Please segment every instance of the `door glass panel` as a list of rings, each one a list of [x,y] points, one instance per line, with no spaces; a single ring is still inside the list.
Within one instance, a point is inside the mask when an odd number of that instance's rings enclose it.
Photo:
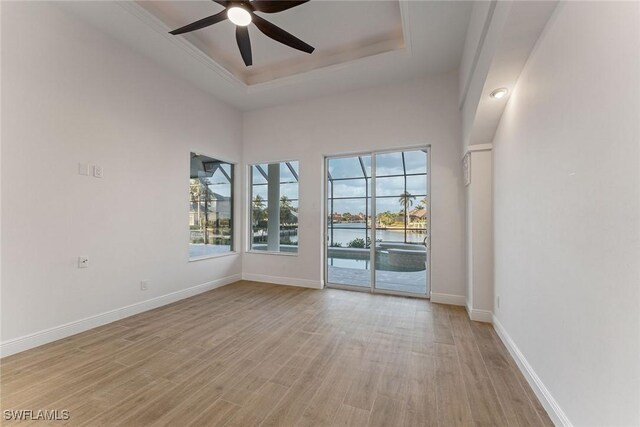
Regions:
[[[403,192],[405,188],[405,176],[394,176],[392,177],[377,177],[376,182],[376,196],[392,196],[397,198],[399,194]]]
[[[365,181],[362,179],[355,179],[337,180],[333,181],[333,198],[361,198],[370,195],[370,177]]]
[[[402,153],[400,152],[395,152],[393,153],[384,153],[376,154],[376,177],[396,175],[403,175],[404,171]]]
[[[360,162],[360,157],[368,157],[366,156],[354,156],[356,157],[351,157],[331,159],[329,162],[328,169],[330,179],[357,178],[363,178],[362,166]]]
[[[412,175],[406,177],[406,191],[415,196],[421,196],[414,200],[413,201],[416,206],[426,194],[426,188],[427,184],[426,177],[423,173],[423,175]]]
[[[416,150],[414,151],[405,151],[404,156],[406,172],[408,174],[427,174],[427,153],[423,150]]]
[[[416,294],[427,294],[427,251],[423,243],[428,229],[426,158],[426,153],[419,151],[408,153],[401,152],[377,154],[375,159],[376,189],[376,227],[374,243],[375,259],[375,289],[396,292],[404,292]],[[408,164],[411,168],[411,172],[405,171]],[[402,176],[386,177],[391,174]],[[399,162],[400,170],[396,167]],[[411,158],[411,163],[406,161]]]
[[[357,156],[348,158],[328,159],[327,206],[327,281],[336,284],[367,288],[371,288],[370,247],[371,235],[370,220],[371,216],[370,185],[370,179],[365,174],[370,173],[371,156]]]

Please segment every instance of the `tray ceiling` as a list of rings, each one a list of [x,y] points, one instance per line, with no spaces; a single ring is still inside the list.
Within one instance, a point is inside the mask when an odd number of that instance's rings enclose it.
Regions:
[[[274,41],[263,34],[253,25],[248,25],[253,53],[253,65],[247,68],[242,61],[235,39],[235,25],[227,20],[187,34],[173,37],[183,37],[195,47],[247,85],[262,83],[312,70],[394,50],[404,48],[403,25],[398,1],[339,1],[315,0],[279,13],[267,14],[258,12],[260,16],[315,47],[313,54],[307,54]],[[137,1],[139,5],[170,28],[174,29],[224,10],[224,7],[212,1],[175,0],[171,1]]]

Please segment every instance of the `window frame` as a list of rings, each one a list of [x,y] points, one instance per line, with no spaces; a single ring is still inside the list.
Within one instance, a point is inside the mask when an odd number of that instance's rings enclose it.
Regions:
[[[203,156],[231,165],[230,188],[230,196],[231,200],[230,207],[231,231],[231,240],[230,251],[195,257],[191,257],[189,254],[189,245],[187,245],[187,251],[188,263],[196,262],[211,259],[239,255],[241,251],[238,251],[236,223],[241,223],[241,221],[236,221],[236,199],[237,188],[236,181],[236,170],[239,164],[238,162],[228,160],[224,158],[203,153],[197,150],[190,150],[190,155],[195,154],[199,156]],[[190,231],[189,232],[187,241],[190,245]],[[189,177],[189,186],[191,183],[191,178]]]
[[[247,226],[245,230],[246,239],[246,243],[244,248],[244,252],[250,254],[257,254],[281,256],[292,257],[297,257],[300,251],[300,203],[301,199],[300,192],[300,176],[301,162],[297,159],[288,159],[284,160],[256,161],[246,164],[246,184],[245,188],[247,193],[246,202],[247,200],[246,217],[246,222]],[[252,167],[259,165],[267,165],[277,163],[281,164],[291,162],[298,162],[298,177],[297,181],[298,189],[298,198],[296,199],[298,206],[298,248],[296,252],[271,251],[265,250],[256,250],[252,248],[253,242],[253,226],[252,222],[253,216],[253,185]]]

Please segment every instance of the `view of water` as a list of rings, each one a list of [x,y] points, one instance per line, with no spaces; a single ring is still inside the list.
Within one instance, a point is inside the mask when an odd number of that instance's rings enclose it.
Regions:
[[[365,239],[366,233],[364,223],[334,223],[333,232],[333,242],[342,244],[345,248],[349,242],[357,238]],[[404,242],[404,231],[395,229],[376,229],[376,240],[381,240],[385,242]],[[422,244],[424,238],[426,234],[426,230],[407,230],[407,242]],[[298,237],[295,230],[291,230],[285,236],[292,242],[298,242]],[[332,237],[330,228],[327,232],[329,239]],[[371,230],[369,229],[369,236],[371,236]],[[266,242],[266,236],[262,239]]]
[[[349,242],[357,238],[365,238],[365,223],[334,223],[333,230],[333,243],[342,243],[343,247]],[[385,242],[404,242],[404,230],[376,229],[376,240],[381,240]],[[407,230],[407,242],[414,243],[422,243],[426,233],[426,230],[415,231]],[[330,240],[331,236],[330,228],[327,232]],[[371,230],[369,230],[370,235],[371,237]]]

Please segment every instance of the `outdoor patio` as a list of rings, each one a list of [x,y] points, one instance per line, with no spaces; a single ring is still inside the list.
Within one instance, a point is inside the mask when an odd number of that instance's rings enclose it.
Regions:
[[[383,290],[407,292],[418,294],[425,294],[426,290],[426,280],[425,278],[426,270],[418,271],[404,272],[377,270],[376,273],[376,287]],[[371,271],[366,269],[347,268],[330,266],[328,268],[328,282],[336,284],[351,285],[370,288]]]

